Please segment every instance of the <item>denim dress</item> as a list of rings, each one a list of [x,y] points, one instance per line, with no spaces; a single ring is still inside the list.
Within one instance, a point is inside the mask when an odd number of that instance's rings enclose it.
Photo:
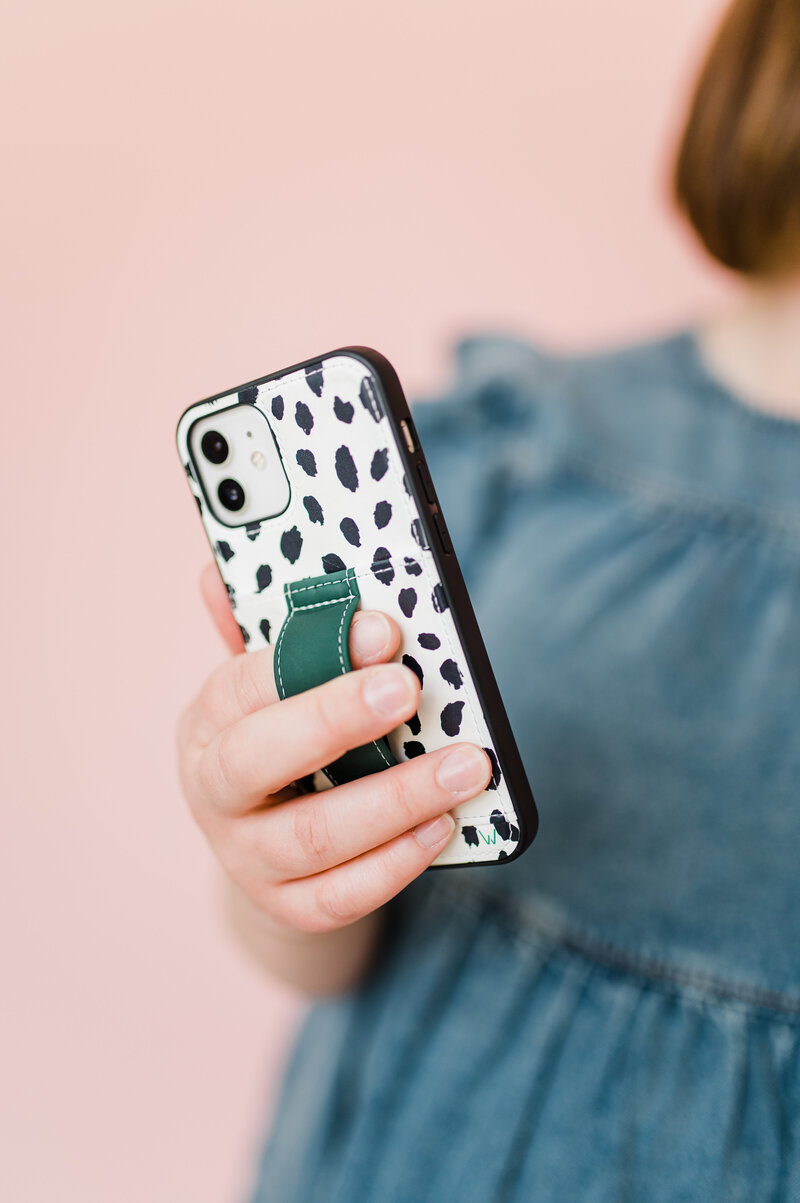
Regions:
[[[556,356],[516,337],[482,334],[458,342],[452,379],[443,394],[415,408],[416,422],[540,812],[540,833],[530,849],[511,864],[425,872],[387,905],[388,932],[369,973],[355,990],[310,1003],[285,1063],[281,1091],[267,1127],[253,1203],[665,1203],[799,1200],[800,1182],[800,425],[756,411],[723,387],[704,367],[692,329],[644,344],[580,358]]]

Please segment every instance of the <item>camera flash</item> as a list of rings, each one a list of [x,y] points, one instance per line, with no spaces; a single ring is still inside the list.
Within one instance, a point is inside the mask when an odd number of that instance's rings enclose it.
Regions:
[[[264,454],[259,450],[255,450],[250,457],[252,463],[256,469],[263,469],[265,465],[266,461]]]

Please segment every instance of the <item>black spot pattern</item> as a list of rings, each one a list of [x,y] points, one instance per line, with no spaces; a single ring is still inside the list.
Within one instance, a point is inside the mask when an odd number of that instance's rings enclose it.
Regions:
[[[460,689],[463,683],[463,677],[455,660],[448,658],[441,665],[439,671],[442,678],[455,689]]]
[[[423,685],[423,670],[415,658],[408,654],[404,654],[402,657],[402,663],[413,671],[417,677],[421,685]]]
[[[272,420],[290,424],[289,437],[306,445],[295,453],[297,467],[321,489],[319,474],[327,481],[332,467],[344,492],[327,494],[324,510],[316,496],[302,494],[296,472],[293,481],[295,495],[303,500],[305,519],[295,515],[296,526],[283,532],[262,522],[248,523],[232,543],[223,539],[215,544],[221,567],[235,556],[250,560],[249,565],[242,564],[241,597],[251,593],[255,573],[255,592],[260,594],[277,580],[269,565],[252,568],[266,554],[280,576],[280,558],[296,566],[294,577],[314,572],[314,548],[313,526],[328,524],[330,542],[341,547],[350,562],[362,560],[341,545],[343,541],[351,548],[364,548],[364,558],[368,558],[371,541],[378,536],[392,541],[394,547],[405,530],[406,547],[396,551],[410,551],[407,537],[409,526],[416,545],[427,552],[431,544],[424,527],[425,514],[407,515],[395,474],[389,472],[392,447],[374,447],[387,431],[372,428],[375,439],[369,451],[353,443],[338,445],[338,438],[352,439],[352,432],[342,430],[342,425],[353,427],[360,402],[377,424],[384,418],[378,382],[363,380],[358,399],[346,391],[334,397],[335,384],[332,378],[325,393],[320,366],[305,375],[310,388],[316,397],[326,396],[321,409],[314,410],[315,402],[297,401],[297,395],[262,395],[260,403]],[[428,658],[405,654],[401,660],[421,682],[427,673],[425,697],[431,697],[431,730],[435,729],[437,712],[443,734],[451,739],[463,730],[466,701],[447,702],[442,693],[465,692],[466,669],[450,656],[446,638],[435,633],[437,620],[431,619],[432,631],[412,630],[420,649],[431,653]],[[423,613],[431,604],[439,616],[450,607],[444,585],[426,583],[428,563],[419,551],[393,562],[391,550],[384,546],[376,548],[369,569],[382,584],[399,586],[389,594],[407,621],[425,622]],[[424,733],[419,713],[406,720],[405,756],[409,758],[424,754],[428,741],[437,746],[437,740]],[[508,819],[501,811],[502,795],[490,819],[500,843],[520,839],[511,810]],[[494,748],[486,748],[492,770],[487,790],[501,790],[502,772]],[[466,845],[480,851],[486,829],[467,825],[461,829]],[[325,573],[343,573],[347,565],[338,553],[330,552],[321,557]],[[240,402],[258,405],[259,386],[240,390]],[[264,643],[271,643],[271,619],[261,618],[257,625]],[[183,466],[191,483],[197,481],[197,470],[190,458]],[[243,546],[244,536],[253,543],[260,538],[260,555]],[[239,625],[245,642],[260,641],[257,631],[252,637],[245,626]],[[280,536],[280,557],[271,542]],[[373,507],[374,528],[369,527],[369,506]],[[376,484],[370,496],[370,479],[382,483],[379,491]],[[231,605],[235,605],[234,589],[227,587]],[[277,639],[280,621],[273,615]],[[315,777],[309,779],[309,790],[315,789]],[[366,528],[362,542],[360,527],[364,523]],[[337,523],[342,537],[337,537],[334,530]],[[302,434],[290,435],[295,426]],[[441,648],[446,658],[440,660],[438,652]],[[246,617],[241,606],[237,617]],[[266,540],[273,549],[271,553],[264,545]],[[404,478],[404,486],[409,492],[409,481]],[[200,509],[206,502],[197,497]],[[349,509],[353,516],[341,517]],[[324,458],[317,462],[316,451]],[[353,500],[345,501],[345,491]],[[365,493],[363,504],[357,499]],[[196,482],[192,491],[199,492]]]
[[[234,587],[229,583],[225,581],[225,585],[231,607],[235,608],[236,604],[236,600],[235,591]]]
[[[340,523],[340,529],[347,542],[353,546],[358,547],[361,545],[359,529],[355,521],[351,518],[345,516]]]
[[[284,557],[292,564],[296,562],[300,555],[302,547],[302,537],[297,527],[293,526],[290,530],[286,531],[281,535],[280,544],[280,550]]]
[[[374,512],[374,518],[375,524],[378,529],[383,529],[389,524],[392,514],[392,509],[391,504],[387,501],[383,500],[377,503]]]
[[[351,454],[347,446],[343,445],[336,450],[335,457],[335,467],[337,476],[342,485],[351,492],[355,492],[358,487],[358,479],[356,467]]]
[[[391,555],[388,549],[384,547],[378,547],[374,553],[370,567],[372,572],[381,583],[388,585],[393,581],[395,575],[394,568],[391,562]]]
[[[402,480],[403,486],[406,493],[410,496],[411,492],[409,484],[407,475],[404,473]]]
[[[301,449],[296,452],[296,462],[307,475],[312,477],[317,475],[317,468],[314,454],[309,450],[305,449]]]
[[[424,550],[428,549],[429,545],[421,522],[419,518],[414,518],[411,524],[411,534],[417,544]]]
[[[487,790],[495,790],[497,789],[502,776],[497,756],[494,750],[489,747],[484,747],[484,750],[487,754],[491,762],[492,768],[492,775],[490,780],[486,787]]]
[[[400,591],[398,598],[398,603],[403,614],[408,618],[412,616],[418,600],[416,590],[412,588],[405,588]]]
[[[203,506],[201,498],[195,494],[195,500],[197,504],[199,510],[202,515],[203,510]]]
[[[318,500],[314,497],[310,495],[303,498],[303,504],[312,523],[319,523],[321,526],[324,522],[323,510]]]
[[[404,750],[408,759],[411,759],[424,754],[426,750],[424,746],[421,742],[414,740],[404,742]]]
[[[432,602],[434,609],[437,613],[441,613],[445,611],[450,607],[442,585],[438,582],[432,592]]]
[[[441,728],[445,734],[452,737],[459,733],[461,726],[463,709],[465,704],[462,700],[456,702],[448,703],[443,709],[440,716]]]
[[[360,387],[359,396],[362,404],[371,415],[376,422],[380,421],[383,415],[382,411],[382,407],[377,395],[373,382],[369,377],[365,377]]]
[[[305,374],[306,382],[311,390],[317,397],[321,397],[323,386],[323,373],[321,363],[309,365],[305,368]]]
[[[351,423],[354,415],[354,408],[352,404],[348,402],[343,402],[337,395],[334,399],[334,413],[338,420],[348,424]]]
[[[510,823],[499,809],[494,809],[490,816],[490,821],[499,835],[504,840],[512,839],[519,840],[519,830],[515,825]]]
[[[303,402],[297,402],[295,412],[295,420],[298,426],[307,435],[309,435],[314,425],[313,416],[308,406]]]
[[[388,449],[384,448],[375,451],[372,459],[370,472],[373,479],[377,481],[381,480],[386,473],[388,466]]]

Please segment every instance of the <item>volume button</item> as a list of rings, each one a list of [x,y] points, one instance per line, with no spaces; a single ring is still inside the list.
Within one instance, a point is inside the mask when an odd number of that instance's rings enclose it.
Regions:
[[[435,503],[435,493],[432,481],[426,466],[422,463],[417,463],[417,470],[425,497],[428,503],[432,505]]]
[[[452,546],[450,542],[440,514],[437,512],[432,515],[433,523],[440,543],[445,554],[452,554]]]

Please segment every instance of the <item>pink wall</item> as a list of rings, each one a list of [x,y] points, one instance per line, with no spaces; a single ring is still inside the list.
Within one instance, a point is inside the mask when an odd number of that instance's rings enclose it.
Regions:
[[[195,578],[208,552],[173,449],[173,428],[181,408],[199,396],[346,342],[375,344],[394,361],[412,394],[441,380],[454,333],[499,326],[567,345],[595,343],[659,329],[721,296],[728,284],[703,263],[663,199],[669,150],[691,72],[721,0],[467,0],[254,2],[35,3],[11,0],[2,53],[2,328],[6,337],[2,479],[5,520],[2,937],[4,981],[0,1051],[0,1197],[31,1203],[208,1203],[237,1199],[300,999],[260,978],[231,945],[215,912],[213,863],[179,796],[171,746],[175,713],[223,652],[198,600]]]

